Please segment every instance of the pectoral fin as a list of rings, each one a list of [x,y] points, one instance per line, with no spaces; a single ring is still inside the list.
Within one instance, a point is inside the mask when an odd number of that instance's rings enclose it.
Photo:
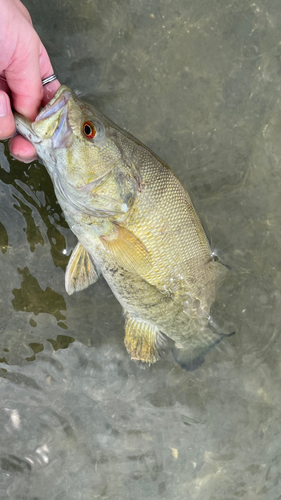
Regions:
[[[125,269],[129,271],[143,276],[150,272],[151,264],[148,251],[138,238],[129,231],[121,226],[115,225],[115,229],[112,235],[108,236],[102,236],[101,239],[107,251],[111,253],[115,260]]]
[[[67,267],[65,277],[65,286],[66,290],[69,295],[76,291],[80,291],[86,288],[97,281],[98,277],[95,267],[86,249],[78,242],[72,253],[69,261]]]
[[[157,328],[147,323],[139,321],[133,318],[128,313],[126,314],[125,335],[125,340],[124,340],[127,351],[133,360],[138,360],[146,363],[150,365],[159,360],[164,353],[167,346],[167,341],[166,339]]]

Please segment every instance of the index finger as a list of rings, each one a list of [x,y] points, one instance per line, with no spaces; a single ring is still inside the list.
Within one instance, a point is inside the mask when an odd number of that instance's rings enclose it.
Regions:
[[[40,64],[41,76],[42,80],[55,73],[54,71],[48,55],[44,45],[40,41],[41,46],[40,47]],[[43,89],[43,93],[42,106],[45,106],[52,98],[60,86],[59,82],[57,79],[52,82],[44,85]]]

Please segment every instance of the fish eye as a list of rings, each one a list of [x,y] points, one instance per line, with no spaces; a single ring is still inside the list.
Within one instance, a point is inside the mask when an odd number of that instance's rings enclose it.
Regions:
[[[96,131],[92,123],[87,121],[83,125],[83,131],[85,136],[90,139],[94,138],[96,134]]]

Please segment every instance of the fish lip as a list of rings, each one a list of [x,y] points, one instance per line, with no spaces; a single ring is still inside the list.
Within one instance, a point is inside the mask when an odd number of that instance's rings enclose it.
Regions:
[[[21,115],[17,113],[14,113],[15,124],[17,133],[18,133],[28,140],[34,144],[39,144],[42,142],[42,138],[37,135],[32,128],[32,124],[31,123],[28,119]]]

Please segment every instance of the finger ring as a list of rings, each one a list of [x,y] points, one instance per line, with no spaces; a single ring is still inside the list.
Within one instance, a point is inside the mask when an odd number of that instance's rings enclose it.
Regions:
[[[57,79],[57,76],[54,74],[44,79],[42,79],[42,84],[43,86]]]

